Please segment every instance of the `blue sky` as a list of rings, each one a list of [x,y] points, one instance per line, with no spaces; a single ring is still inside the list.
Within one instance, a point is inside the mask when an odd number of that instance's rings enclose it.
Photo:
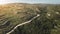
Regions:
[[[53,4],[60,4],[60,0],[0,0],[0,3],[17,3],[15,2],[22,3],[42,3]]]

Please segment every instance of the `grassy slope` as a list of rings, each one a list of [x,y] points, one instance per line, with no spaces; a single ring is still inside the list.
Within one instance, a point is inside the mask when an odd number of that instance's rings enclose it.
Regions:
[[[51,34],[59,34],[59,32],[60,30],[59,30],[60,28],[57,29],[53,29],[54,26],[55,26],[54,24],[56,23],[56,24],[60,24],[60,18],[59,17],[60,17],[60,5],[58,5],[56,6],[56,5],[38,5],[38,4],[37,5],[30,5],[30,4],[18,4],[17,3],[16,4],[14,3],[14,4],[7,4],[8,5],[0,6],[0,34],[5,34],[6,32],[10,31],[13,27],[16,26],[17,24],[19,24],[23,22],[30,20],[31,18],[34,17],[35,15],[40,14],[42,16],[32,21],[30,24],[26,24],[26,25],[17,28],[16,31],[11,34],[18,34],[19,33],[20,34],[21,33],[21,34],[45,34],[44,30],[45,30],[44,27],[47,29],[50,29],[51,30]],[[3,24],[4,23],[6,22],[6,24]],[[48,34],[49,32],[45,33]],[[10,24],[8,25],[8,24]],[[41,25],[41,24],[43,24]],[[53,28],[51,29],[51,28]],[[55,30],[53,31],[53,30]],[[42,33],[42,32],[44,32]],[[3,24],[3,25],[2,24]],[[47,24],[47,25],[46,24]],[[53,26],[54,25],[54,26]],[[53,27],[52,26],[53,26]],[[43,31],[42,31],[43,30]],[[22,32],[22,33],[21,32]]]

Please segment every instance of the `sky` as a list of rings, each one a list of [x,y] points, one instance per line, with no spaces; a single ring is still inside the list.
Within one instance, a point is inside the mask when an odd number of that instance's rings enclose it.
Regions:
[[[32,3],[30,4],[38,3],[42,3],[53,4],[60,4],[60,0],[0,0],[0,4],[12,3]]]

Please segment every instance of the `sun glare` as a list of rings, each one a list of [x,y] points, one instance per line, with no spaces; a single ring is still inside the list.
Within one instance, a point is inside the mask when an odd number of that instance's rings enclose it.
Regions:
[[[0,5],[2,5],[6,3],[0,2]]]
[[[0,5],[3,5],[7,3],[6,0],[0,0]]]

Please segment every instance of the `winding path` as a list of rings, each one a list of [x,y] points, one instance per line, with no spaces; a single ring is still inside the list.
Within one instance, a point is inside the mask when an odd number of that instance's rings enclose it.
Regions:
[[[30,20],[23,23],[19,24],[13,28],[13,29],[9,32],[5,34],[10,34],[11,33],[18,27],[29,23],[33,20],[40,16],[40,14],[36,14],[38,15],[34,17]]]

